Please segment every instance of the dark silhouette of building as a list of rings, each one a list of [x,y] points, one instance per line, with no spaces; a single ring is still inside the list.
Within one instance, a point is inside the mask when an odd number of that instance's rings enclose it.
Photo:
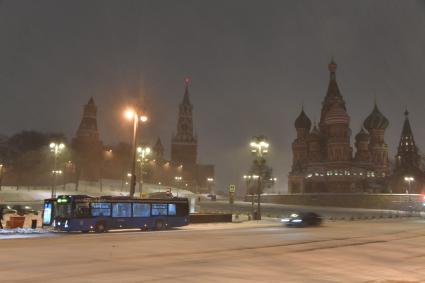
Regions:
[[[408,116],[409,113],[406,109],[405,114],[405,119],[395,159],[395,168],[391,178],[390,188],[393,193],[424,193],[425,178],[425,174],[421,169],[420,165],[421,159],[416,145]]]
[[[140,171],[143,176],[144,182],[179,187],[196,192],[205,191],[211,187],[214,177],[214,166],[198,164],[197,159],[197,139],[193,129],[193,107],[189,98],[189,80],[186,79],[184,96],[179,108],[177,124],[177,132],[173,137],[171,143],[171,158],[167,160],[165,156],[165,149],[159,137],[152,147],[152,151],[148,159],[137,164],[142,167]],[[124,144],[104,148],[99,138],[96,116],[98,110],[92,97],[84,107],[83,117],[73,142],[77,180],[97,181],[101,179],[122,179],[123,185],[127,180],[130,162],[130,147]]]
[[[177,131],[176,135],[172,138],[171,149],[171,160],[173,164],[177,164],[185,166],[192,167],[196,166],[197,158],[197,138],[194,133],[193,128],[193,106],[190,101],[189,96],[189,79],[185,79],[185,90],[182,102],[179,106],[179,109],[177,125]]]
[[[388,147],[384,140],[384,133],[389,123],[387,119],[379,110],[376,103],[372,112],[365,120],[359,132],[355,137],[355,147],[356,151],[354,155],[350,140],[351,134],[350,121],[345,102],[339,88],[336,78],[337,64],[332,60],[329,66],[330,78],[326,95],[322,105],[318,128],[315,124],[311,130],[312,122],[303,110],[295,121],[297,136],[292,144],[293,158],[293,166],[288,178],[289,193],[321,193],[328,192],[337,193],[360,192],[383,192],[386,188],[386,181],[389,173],[388,156]]]
[[[103,148],[102,143],[99,138],[99,134],[97,124],[97,108],[92,97],[88,102],[84,107],[83,116],[75,137],[72,142],[72,146],[74,150],[77,180],[98,181],[100,177],[100,173],[102,161],[102,154]]]
[[[163,163],[164,159],[164,154],[165,150],[160,138],[158,138],[153,148],[153,151],[154,157],[157,163],[158,162]]]
[[[214,166],[198,164],[197,157],[197,152],[198,142],[196,134],[194,133],[193,120],[193,106],[190,101],[189,92],[189,85],[190,81],[187,77],[185,80],[185,90],[181,104],[179,105],[179,109],[177,123],[177,132],[173,137],[171,143],[171,164],[181,169],[181,176],[176,177],[182,177],[181,184],[189,189],[193,191],[199,191],[200,188],[205,188],[209,187],[207,182],[208,178],[214,178]]]

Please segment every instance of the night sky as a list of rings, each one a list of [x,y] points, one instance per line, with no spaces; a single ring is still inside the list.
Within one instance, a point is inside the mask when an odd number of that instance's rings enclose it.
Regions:
[[[105,145],[124,141],[130,142],[131,126],[122,119],[121,112],[133,97],[144,94],[151,121],[143,130],[146,140],[154,142],[158,135],[162,138],[168,157],[171,135],[176,130],[177,111],[184,92],[184,77],[191,76],[191,100],[194,105],[195,127],[198,134],[200,162],[215,164],[219,189],[230,183],[240,183],[241,177],[248,169],[251,158],[248,145],[251,136],[261,134],[268,136],[272,147],[269,160],[279,181],[277,188],[285,190],[292,157],[290,147],[295,135],[293,123],[303,105],[312,121],[319,119],[321,103],[325,95],[329,77],[327,66],[332,56],[338,65],[337,79],[350,116],[353,136],[360,130],[361,123],[372,110],[375,96],[381,110],[391,121],[385,136],[393,159],[402,125],[405,106],[410,110],[411,122],[419,148],[425,151],[425,132],[421,127],[425,118],[425,6],[423,1],[216,1],[62,1],[0,1],[0,133],[8,136],[23,129],[62,132],[71,140],[79,124],[83,106],[92,95],[98,106],[98,121],[101,137]]]

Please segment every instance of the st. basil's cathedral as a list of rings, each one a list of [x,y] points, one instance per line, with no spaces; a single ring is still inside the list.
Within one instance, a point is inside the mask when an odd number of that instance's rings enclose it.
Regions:
[[[320,120],[318,125],[313,124],[303,109],[295,121],[295,127],[297,136],[292,145],[293,158],[292,169],[288,177],[288,193],[405,193],[410,189],[410,193],[422,193],[425,182],[425,174],[420,167],[420,157],[413,136],[407,111],[395,161],[395,168],[391,168],[388,156],[388,146],[385,141],[385,132],[390,122],[381,112],[375,102],[372,112],[366,117],[360,130],[355,136],[354,151],[351,142],[350,118],[347,112],[347,108],[336,79],[337,64],[333,60],[329,65],[330,78],[326,95],[322,104]],[[407,184],[405,177],[411,177],[414,181]]]

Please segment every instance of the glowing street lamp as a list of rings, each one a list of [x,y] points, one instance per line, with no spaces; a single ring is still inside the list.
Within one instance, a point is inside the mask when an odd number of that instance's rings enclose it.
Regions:
[[[262,180],[264,176],[262,174],[264,167],[265,162],[264,157],[268,152],[270,146],[265,136],[254,136],[250,142],[251,153],[253,153],[256,157],[256,162],[259,164],[260,168],[258,172],[259,175],[254,175],[244,176],[244,178],[247,182],[247,186],[252,181],[256,181],[257,185],[257,215],[256,219],[261,221],[261,196],[263,185],[263,181],[268,181],[268,179]],[[252,209],[254,209],[253,202],[252,200]],[[252,198],[254,197],[252,194]]]
[[[143,123],[148,121],[148,117],[145,115],[132,108],[128,108],[124,113],[125,118],[130,121],[133,121],[133,129],[132,150],[132,157],[131,170],[130,191],[130,197],[134,197],[133,196],[135,192],[136,177],[135,173],[136,161],[136,140],[138,128],[139,120]]]
[[[405,182],[409,183],[408,184],[408,187],[407,194],[411,193],[411,183],[415,181],[415,178],[411,176],[405,176],[404,178]]]
[[[56,187],[57,175],[62,174],[62,171],[57,169],[57,160],[58,156],[65,148],[65,144],[52,142],[49,146],[50,150],[54,155],[54,167],[52,171],[53,177],[53,184],[51,192],[51,196],[53,199],[56,195]]]
[[[258,137],[254,137],[252,141],[250,142],[251,152],[257,156],[257,158],[261,158],[266,154],[268,153],[269,145],[266,138],[263,136],[256,136]]]
[[[137,160],[139,163],[139,190],[140,198],[142,195],[143,177],[143,167],[144,163],[147,158],[148,155],[150,155],[151,151],[150,147],[139,146],[136,151],[139,157]]]

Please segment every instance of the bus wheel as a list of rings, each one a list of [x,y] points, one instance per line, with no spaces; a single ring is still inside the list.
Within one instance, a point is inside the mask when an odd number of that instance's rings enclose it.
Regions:
[[[107,231],[104,223],[97,223],[95,227],[95,232],[98,233],[103,233]]]
[[[163,230],[165,229],[165,225],[163,221],[162,220],[158,220],[157,222],[156,220],[155,229],[156,230]]]

